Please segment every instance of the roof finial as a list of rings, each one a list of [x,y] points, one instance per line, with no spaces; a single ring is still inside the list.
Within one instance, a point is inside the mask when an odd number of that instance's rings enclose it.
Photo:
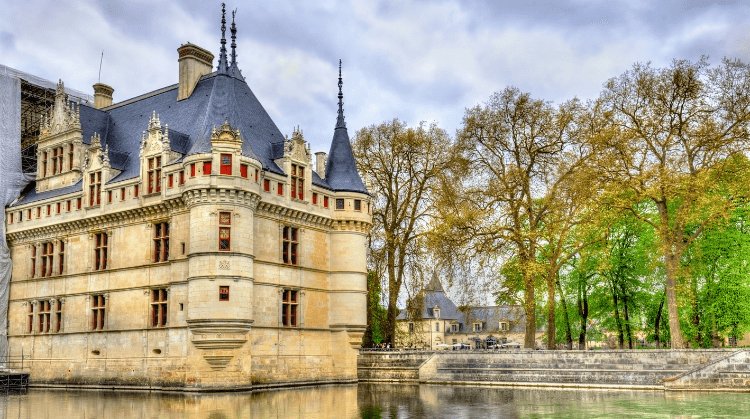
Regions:
[[[222,32],[221,45],[219,62],[217,71],[221,74],[226,74],[228,69],[227,60],[226,41],[225,36],[226,26],[225,9],[225,5],[226,4],[222,3],[222,27],[221,25]]]
[[[231,57],[231,66],[235,66],[236,64],[236,41],[235,43],[236,37],[236,32],[237,32],[235,24],[235,16],[237,9],[236,9],[232,12],[231,39],[232,37],[231,50],[232,48]]]
[[[342,84],[343,86],[341,71],[341,60],[339,60],[339,74],[338,85],[339,89],[338,98],[339,99],[338,104],[338,115],[337,119],[336,128],[347,128],[344,120],[343,109],[343,101]]]

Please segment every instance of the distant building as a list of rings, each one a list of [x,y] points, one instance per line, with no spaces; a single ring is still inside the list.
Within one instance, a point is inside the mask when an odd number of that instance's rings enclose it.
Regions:
[[[433,275],[432,281],[413,298],[409,302],[410,307],[401,311],[397,318],[398,339],[396,343],[398,347],[435,349],[460,347],[485,348],[489,345],[507,345],[523,347],[525,336],[525,313],[522,307],[517,305],[508,305],[477,307],[458,307],[447,296],[438,277]],[[542,346],[541,342],[544,332],[539,328],[535,333],[537,346]]]
[[[235,57],[235,25],[232,21],[231,56],[227,55],[224,19],[218,68],[214,70],[212,53],[188,42],[177,49],[178,83],[114,104],[112,86],[94,84],[94,106],[71,102],[60,81],[52,110],[42,120],[38,140],[36,180],[6,212],[6,230],[13,266],[8,313],[10,355],[24,355],[33,382],[66,385],[110,385],[173,389],[248,389],[260,385],[356,381],[356,357],[366,325],[366,245],[371,222],[371,198],[357,171],[344,119],[340,72],[338,111],[329,154],[320,152],[313,156],[299,128],[286,137],[271,119],[240,72]],[[133,75],[133,85],[148,75]]]

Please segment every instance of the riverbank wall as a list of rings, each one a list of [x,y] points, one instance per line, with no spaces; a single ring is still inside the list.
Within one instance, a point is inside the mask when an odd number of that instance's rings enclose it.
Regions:
[[[358,361],[358,378],[360,382],[375,382],[382,381],[445,384],[485,384],[515,386],[587,387],[592,388],[627,388],[677,390],[711,390],[750,391],[750,353],[744,349],[691,349],[687,350],[631,350],[563,351],[508,350],[492,351],[429,351],[361,352]]]

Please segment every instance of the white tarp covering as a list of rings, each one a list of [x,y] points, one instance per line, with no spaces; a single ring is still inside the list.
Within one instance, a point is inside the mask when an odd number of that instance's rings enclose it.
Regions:
[[[22,189],[33,179],[33,175],[23,175],[21,167],[21,89],[20,80],[16,77],[0,72],[0,202],[3,210],[0,214],[0,360],[4,361],[8,351],[8,345],[7,338],[9,286],[12,270],[12,263],[10,257],[10,251],[7,245],[5,227],[5,208],[17,199]]]

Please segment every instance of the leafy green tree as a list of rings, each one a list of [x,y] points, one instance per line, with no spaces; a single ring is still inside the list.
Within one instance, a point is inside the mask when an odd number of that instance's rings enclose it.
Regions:
[[[382,290],[379,279],[374,271],[369,271],[367,278],[367,288],[368,292],[367,299],[367,328],[363,337],[363,347],[371,347],[384,341],[385,337],[383,326],[387,318],[387,310],[381,306]]]
[[[603,187],[608,191],[606,204],[625,210],[652,227],[659,237],[661,256],[664,262],[666,303],[671,333],[671,348],[684,348],[678,306],[678,284],[684,275],[680,268],[684,253],[709,224],[726,217],[736,208],[741,198],[750,195],[750,175],[744,156],[750,140],[750,66],[738,60],[724,60],[720,66],[711,69],[704,58],[697,62],[675,60],[668,68],[658,69],[638,63],[629,71],[608,81],[600,97],[601,116],[610,123],[607,129],[592,137],[592,141],[605,144],[609,151],[600,155],[599,169]],[[642,205],[645,200],[651,201],[656,211]]]

